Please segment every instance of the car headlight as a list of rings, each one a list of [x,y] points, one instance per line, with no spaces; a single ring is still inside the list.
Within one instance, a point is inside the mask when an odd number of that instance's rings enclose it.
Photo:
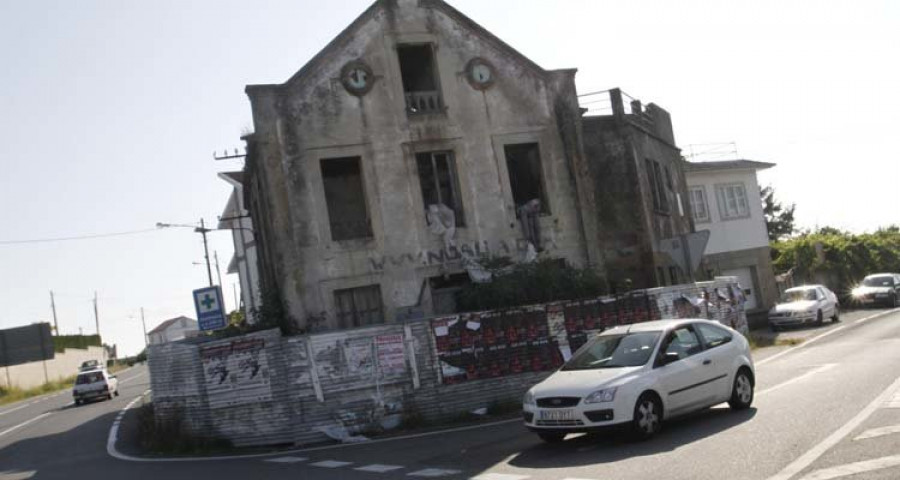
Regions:
[[[614,400],[617,389],[615,386],[611,388],[607,388],[595,391],[588,395],[584,400],[584,404],[602,403],[611,402]]]
[[[529,390],[524,396],[523,401],[524,404],[529,405],[534,405],[536,404],[535,397],[533,391]]]

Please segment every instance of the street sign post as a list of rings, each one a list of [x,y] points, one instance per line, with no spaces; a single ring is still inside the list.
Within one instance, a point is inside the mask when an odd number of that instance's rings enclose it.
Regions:
[[[198,289],[193,291],[193,295],[200,331],[215,330],[223,328],[227,325],[224,302],[222,300],[222,296],[221,289],[217,286]]]

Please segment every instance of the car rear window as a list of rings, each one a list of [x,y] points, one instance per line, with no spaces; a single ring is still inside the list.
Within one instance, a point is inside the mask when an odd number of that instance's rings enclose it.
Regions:
[[[79,375],[76,380],[77,385],[89,384],[102,381],[104,380],[102,372],[92,372]]]

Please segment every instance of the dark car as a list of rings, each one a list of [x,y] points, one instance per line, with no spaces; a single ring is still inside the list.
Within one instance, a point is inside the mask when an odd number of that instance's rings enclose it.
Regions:
[[[859,286],[853,289],[852,294],[854,301],[864,306],[877,305],[883,305],[895,308],[900,306],[900,274],[892,273],[881,273],[867,276],[863,280]]]

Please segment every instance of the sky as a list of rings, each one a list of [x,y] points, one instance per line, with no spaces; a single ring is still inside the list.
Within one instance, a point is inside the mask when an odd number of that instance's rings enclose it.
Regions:
[[[110,2],[99,0],[0,2],[0,293],[0,329],[52,320],[49,291],[55,292],[60,333],[96,332],[92,298],[97,292],[100,329],[106,343],[117,344],[120,354],[135,354],[143,348],[140,310],[144,310],[148,330],[178,314],[195,317],[190,291],[207,285],[201,236],[188,228],[154,229],[156,222],[191,224],[202,218],[214,226],[231,189],[216,173],[241,169],[242,160],[214,161],[213,151],[241,147],[240,134],[253,129],[245,84],[283,83],[369,5],[369,0],[314,1],[308,0]],[[894,140],[900,121],[900,2],[882,1],[723,1],[450,0],[451,4],[546,69],[578,67],[577,84],[580,93],[619,87],[631,96],[661,106],[672,114],[677,144],[687,153],[705,151],[694,144],[729,143],[731,156],[775,163],[779,166],[760,174],[761,184],[773,186],[780,201],[795,204],[798,227],[830,225],[860,233],[899,221],[896,186],[900,170]],[[233,251],[229,232],[210,232],[210,255],[218,253],[227,307],[233,309],[237,276],[224,273]],[[120,236],[56,242],[7,243],[137,231]]]

